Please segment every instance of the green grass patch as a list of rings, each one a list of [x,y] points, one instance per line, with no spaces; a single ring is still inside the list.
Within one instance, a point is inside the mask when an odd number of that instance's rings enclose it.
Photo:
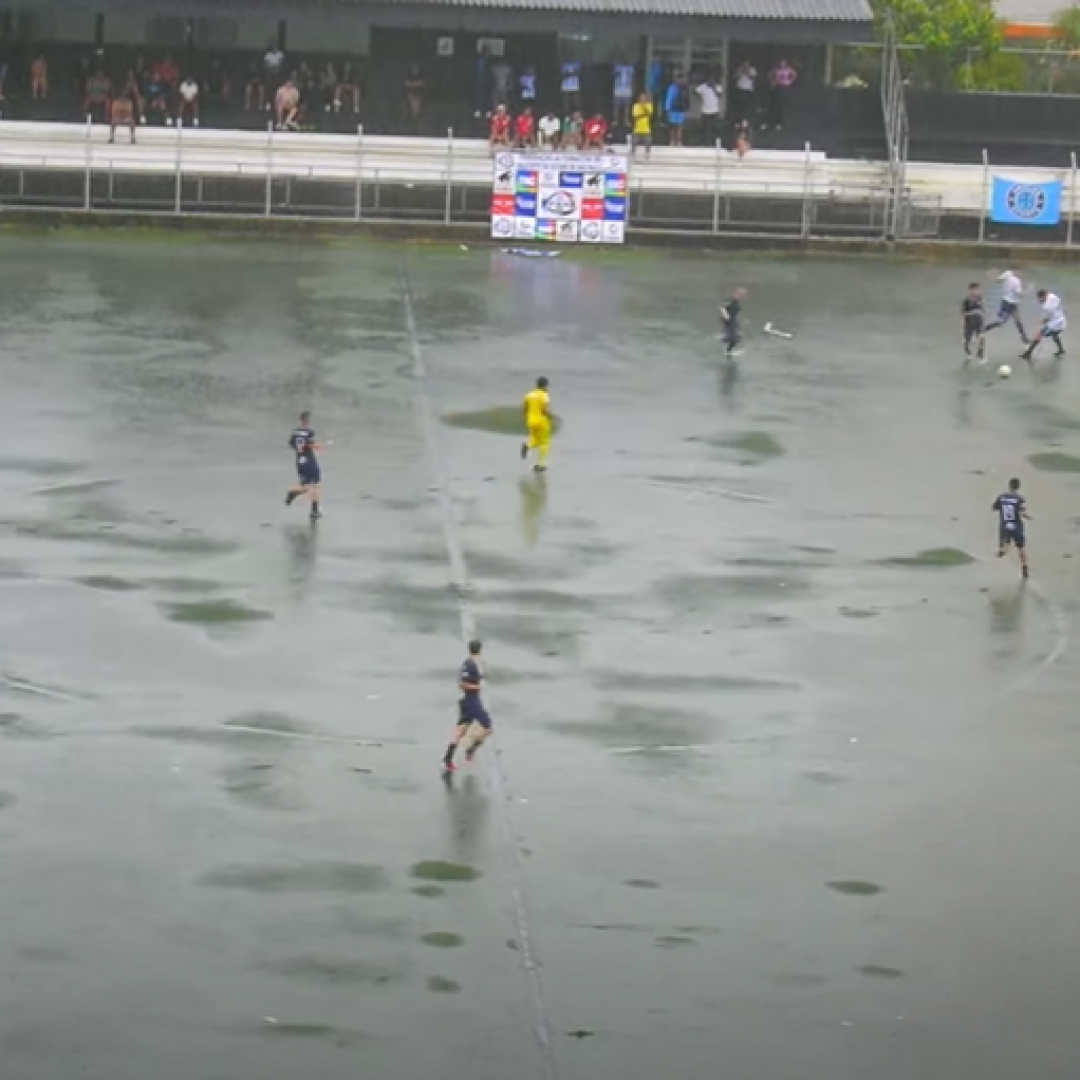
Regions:
[[[252,608],[235,601],[226,599],[172,603],[165,606],[171,621],[188,624],[205,625],[240,624],[270,620],[274,617],[270,612]]]
[[[1057,451],[1047,451],[1033,454],[1028,457],[1030,464],[1036,469],[1043,472],[1066,473],[1075,473],[1080,472],[1080,457]]]
[[[481,875],[479,871],[467,865],[439,860],[424,860],[413,865],[410,872],[413,877],[428,881],[439,882],[469,882],[478,879]]]
[[[975,562],[975,558],[962,550],[948,547],[926,549],[910,556],[901,556],[893,557],[882,560],[884,564],[889,565],[907,567],[923,567],[942,568],[968,565]]]
[[[521,437],[524,432],[524,419],[522,405],[493,406],[483,409],[445,414],[442,418],[443,422],[449,426],[495,434]],[[562,429],[562,420],[556,416],[553,425],[553,432],[557,434]]]

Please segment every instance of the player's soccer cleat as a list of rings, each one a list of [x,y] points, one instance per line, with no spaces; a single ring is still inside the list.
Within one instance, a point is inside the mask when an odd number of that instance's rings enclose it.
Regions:
[[[546,466],[541,465],[537,463],[532,470],[537,473],[541,473],[546,472]]]
[[[298,496],[298,492],[291,490],[287,492],[285,502],[286,506],[291,506],[292,504]]]
[[[441,762],[441,766],[443,773],[448,774],[454,773],[457,769],[457,767],[453,761],[447,761],[445,760]]]
[[[310,513],[309,517],[311,521],[315,521],[320,519],[324,516],[322,512],[314,510]]]
[[[528,444],[523,442],[521,446],[521,450],[520,455],[522,460],[526,460],[528,456]]]
[[[1022,579],[1028,579],[1029,575],[1029,567],[1025,564],[1022,568]]]

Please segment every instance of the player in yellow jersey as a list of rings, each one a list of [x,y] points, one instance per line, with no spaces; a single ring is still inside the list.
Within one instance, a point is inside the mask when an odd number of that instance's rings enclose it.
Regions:
[[[530,451],[534,449],[538,451],[538,460],[534,467],[534,471],[541,472],[546,470],[553,425],[550,409],[549,380],[545,377],[538,377],[536,384],[536,388],[525,394],[523,402],[524,421],[528,440],[522,443],[521,456],[523,460],[527,459]]]

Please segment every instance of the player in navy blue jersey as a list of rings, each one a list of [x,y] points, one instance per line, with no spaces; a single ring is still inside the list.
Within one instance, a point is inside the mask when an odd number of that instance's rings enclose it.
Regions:
[[[722,339],[725,344],[725,356],[730,358],[735,355],[742,338],[740,325],[742,302],[745,298],[747,291],[743,288],[737,288],[729,299],[720,306],[719,311],[721,321]]]
[[[1026,546],[1025,521],[1030,519],[1026,511],[1026,500],[1020,493],[1020,481],[1017,477],[1009,480],[1009,489],[994,500],[992,508],[999,516],[999,544],[998,557],[1004,557],[1010,545],[1015,547],[1018,553],[1023,577],[1027,578],[1029,574]]]
[[[322,447],[316,442],[314,430],[310,427],[311,415],[307,410],[300,414],[300,422],[289,437],[288,444],[294,453],[298,479],[297,484],[288,490],[286,497],[286,506],[291,505],[296,498],[306,494],[310,503],[310,518],[315,521],[322,516],[320,507],[321,489],[321,470],[316,454]]]
[[[471,763],[476,752],[492,732],[492,720],[480,698],[484,679],[481,659],[482,643],[476,639],[469,643],[467,657],[461,665],[459,673],[459,688],[462,695],[458,704],[458,719],[454,732],[443,759],[444,772],[455,771],[454,757],[458,746],[468,737],[470,741],[466,751],[466,761]]]

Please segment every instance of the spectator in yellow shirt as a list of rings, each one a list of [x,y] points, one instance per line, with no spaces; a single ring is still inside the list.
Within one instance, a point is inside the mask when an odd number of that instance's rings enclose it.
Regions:
[[[642,92],[632,110],[632,147],[635,153],[638,147],[644,147],[646,160],[650,157],[652,142],[652,127],[654,108],[647,93]]]

